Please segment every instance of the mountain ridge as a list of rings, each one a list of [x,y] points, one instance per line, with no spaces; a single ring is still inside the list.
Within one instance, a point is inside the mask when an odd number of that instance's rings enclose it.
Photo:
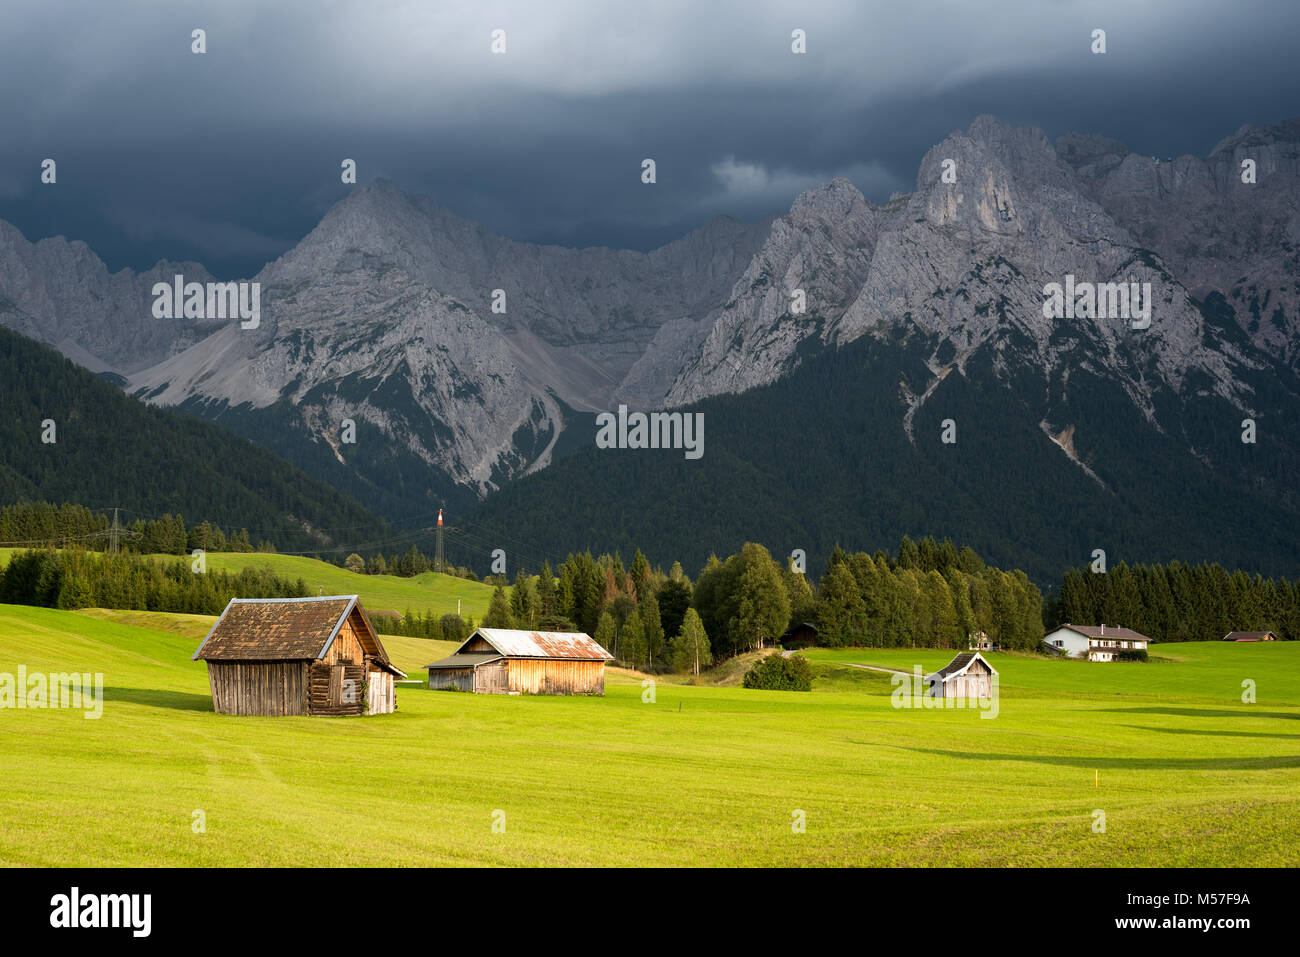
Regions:
[[[127,317],[129,296],[156,273],[128,274],[101,329],[86,314],[102,276],[92,263],[77,263],[66,290],[40,274],[40,262],[0,226],[0,322],[43,334],[88,364],[108,342],[106,368],[125,368],[131,393],[222,421],[393,514],[447,503],[470,507],[524,475],[545,471],[562,451],[581,445],[588,415],[624,404],[645,409],[688,406],[712,397],[741,396],[789,377],[814,357],[870,338],[923,351],[926,374],[878,382],[901,398],[896,427],[915,445],[917,419],[979,359],[1007,390],[1039,410],[1031,425],[1057,451],[1061,465],[1097,482],[1106,469],[1088,457],[1094,440],[1071,411],[1072,389],[1083,379],[1105,384],[1145,420],[1153,433],[1187,440],[1191,454],[1244,481],[1241,471],[1190,417],[1215,415],[1215,429],[1295,414],[1299,346],[1300,120],[1237,128],[1207,155],[1160,162],[1100,134],[1067,133],[1057,138],[984,115],[932,147],[920,161],[914,191],[873,206],[849,180],[837,179],[799,194],[788,211],[750,224],[719,218],[652,252],[534,245],[498,236],[427,197],[410,197],[385,179],[358,188],[333,206],[302,241],[256,274],[264,288],[262,326],[252,331],[175,321],[160,334],[156,321]],[[1043,288],[1069,275],[1083,282],[1149,283],[1155,300],[1151,328],[1140,331],[1115,318],[1068,320],[1045,317]],[[40,253],[53,263],[94,254],[72,244]],[[146,352],[152,362],[132,362],[131,349],[151,328],[156,332]],[[1243,184],[1237,171],[1245,158],[1256,161],[1257,183]],[[357,423],[358,445],[341,442],[345,419]],[[505,311],[492,310],[495,289],[505,291]],[[794,312],[795,290],[802,290],[808,308]],[[1285,497],[1275,478],[1253,479]]]

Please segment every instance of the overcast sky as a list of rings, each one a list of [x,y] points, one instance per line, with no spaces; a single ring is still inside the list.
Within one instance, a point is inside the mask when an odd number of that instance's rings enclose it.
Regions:
[[[838,175],[848,176],[875,203],[913,188],[918,161],[931,146],[981,113],[1042,127],[1053,138],[1071,129],[1105,133],[1151,155],[1202,154],[1246,122],[1263,126],[1300,113],[1300,5],[1289,0],[920,0],[862,3],[525,0],[517,3],[356,0],[89,2],[0,0],[0,215],[33,239],[60,234],[85,241],[113,268],[146,268],[160,258],[199,260],[221,277],[247,276],[296,243],[345,192],[338,164],[354,157],[363,183],[383,175],[509,237],[562,244],[653,248],[722,213],[750,221],[787,208],[799,191]],[[639,165],[646,156],[657,160],[658,184],[642,186]],[[40,163],[57,160],[58,184],[40,185]],[[1089,52],[1094,28],[1106,29],[1107,54]],[[191,53],[193,29],[207,30],[207,54]],[[807,54],[791,53],[793,29],[806,30]],[[506,31],[506,54],[490,53],[492,30]]]

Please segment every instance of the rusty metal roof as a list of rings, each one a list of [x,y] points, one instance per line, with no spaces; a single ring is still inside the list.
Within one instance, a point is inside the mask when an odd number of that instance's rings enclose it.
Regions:
[[[458,653],[470,643],[476,635],[484,639],[504,657],[569,659],[574,660],[613,660],[612,656],[598,643],[585,633],[552,632],[491,628],[479,628],[462,645]]]
[[[286,599],[232,599],[191,660],[313,660],[321,658],[331,645],[349,614],[356,608],[366,625],[362,635],[362,643],[366,651],[378,665],[400,677],[406,676],[391,663],[378,637],[370,626],[356,595]]]

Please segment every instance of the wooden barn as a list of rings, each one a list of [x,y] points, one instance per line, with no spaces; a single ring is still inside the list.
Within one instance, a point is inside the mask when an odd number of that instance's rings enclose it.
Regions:
[[[468,692],[508,694],[603,694],[605,663],[613,657],[585,633],[551,632],[490,628],[478,628],[451,656],[428,665],[428,686],[434,690],[457,689]]]
[[[214,707],[218,713],[244,715],[357,715],[395,712],[394,679],[407,676],[390,662],[356,595],[292,599],[232,599],[191,660],[206,660]]]
[[[959,653],[948,665],[926,677],[927,694],[931,697],[954,698],[991,698],[993,694],[992,678],[999,673],[977,652]]]
[[[1267,641],[1276,641],[1276,636],[1272,631],[1253,632],[1235,631],[1229,633],[1222,639],[1223,641],[1244,642]]]

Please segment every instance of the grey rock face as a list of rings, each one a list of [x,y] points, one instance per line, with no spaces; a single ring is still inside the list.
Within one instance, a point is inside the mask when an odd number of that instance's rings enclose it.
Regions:
[[[1267,128],[1245,126],[1219,143],[1207,158],[1184,156],[1172,160],[1136,155],[1117,142],[1064,136],[1057,144],[1063,158],[1077,169],[1082,189],[1131,234],[1135,242],[1158,253],[1176,277],[1196,296],[1217,290],[1231,303],[1255,344],[1295,368],[1300,361],[1300,159],[1300,118]],[[1243,183],[1243,161],[1254,162],[1256,183]]]
[[[926,350],[935,383],[986,347],[1010,373],[1030,369],[1050,393],[1079,368],[1107,377],[1157,425],[1153,394],[1163,389],[1216,395],[1249,412],[1252,396],[1241,375],[1272,357],[1300,363],[1300,201],[1300,120],[1265,129],[1244,127],[1204,158],[1145,158],[1100,135],[1069,134],[1052,144],[1042,132],[982,117],[930,150],[921,162],[915,191],[875,207],[842,178],[798,196],[788,213],[752,225],[721,218],[654,252],[562,248],[510,241],[383,180],[358,189],[333,207],[304,240],[253,278],[263,284],[261,328],[152,318],[150,288],[178,272],[202,282],[211,278],[199,265],[160,263],[147,273],[109,273],[84,244],[57,239],[31,243],[0,222],[0,321],[55,345],[81,364],[128,373],[130,391],[169,405],[197,398],[214,408],[294,403],[304,430],[335,449],[342,418],[369,422],[387,439],[482,495],[506,478],[546,465],[563,423],[561,404],[586,412],[624,403],[650,409],[749,389],[784,376],[808,350],[832,348],[869,335],[911,340]],[[1076,282],[1150,283],[1154,301],[1150,329],[1137,330],[1120,318],[1047,318],[1043,311],[1045,285]],[[1209,330],[1196,302],[1215,290],[1235,308],[1250,341],[1234,344]],[[1041,425],[1052,437],[1072,435],[1065,419]],[[1258,182],[1241,183],[1242,160],[1254,159]],[[505,293],[505,312],[492,310],[494,289]],[[908,398],[914,412],[930,393],[919,390]],[[801,289],[807,311],[793,307]]]
[[[544,466],[563,425],[558,399],[579,410],[608,409],[617,395],[659,401],[680,364],[681,343],[672,330],[711,310],[758,246],[759,227],[721,219],[653,253],[534,246],[495,236],[425,199],[409,197],[383,180],[359,190],[333,208],[305,240],[253,278],[262,284],[262,326],[249,332],[232,326],[130,377],[128,388],[156,402],[176,405],[195,396],[218,405],[264,407],[284,397],[301,409],[303,425],[333,445],[343,418],[369,422],[397,444],[482,495],[494,488],[500,477]],[[667,368],[643,362],[626,386],[623,381],[654,340],[667,357]],[[494,290],[504,291],[504,312],[493,311]]]
[[[769,383],[798,362],[798,349],[809,339],[840,345],[867,334],[921,336],[933,347],[936,377],[986,342],[1020,342],[1018,362],[1041,368],[1046,384],[1062,376],[1075,361],[1098,365],[1149,415],[1151,389],[1162,384],[1177,391],[1193,371],[1207,376],[1215,393],[1247,409],[1250,398],[1233,369],[1258,365],[1258,359],[1220,343],[1210,349],[1200,311],[1191,299],[1192,279],[1208,275],[1179,250],[1181,206],[1159,203],[1159,177],[1133,158],[1118,158],[1115,142],[1096,137],[1068,137],[1055,148],[1040,130],[1010,127],[984,116],[932,149],[921,163],[915,193],[872,208],[847,184],[805,193],[780,221],[706,338],[699,357],[684,368],[668,394],[673,403]],[[1042,312],[1045,285],[1064,282],[1068,274],[1080,282],[1149,282],[1155,299],[1151,327],[1140,332],[1118,319],[1047,319]],[[1213,206],[1232,183],[1189,160],[1179,182],[1185,193]],[[808,286],[810,322],[791,315],[783,293]],[[1271,269],[1282,270],[1277,246],[1260,239],[1249,246]],[[1224,277],[1241,270],[1220,264],[1217,283],[1196,283],[1196,293],[1234,288]],[[1119,358],[1129,348],[1150,357],[1156,376]],[[1143,215],[1127,212],[1121,200],[1105,201],[1111,194],[1145,197]],[[1156,220],[1162,223],[1138,237],[1127,223]],[[956,182],[942,181],[947,160]],[[1073,157],[1087,166],[1082,172],[1066,161]],[[1284,228],[1282,213],[1275,213],[1278,231]]]
[[[93,371],[131,372],[149,366],[211,333],[217,326],[194,320],[154,320],[152,288],[159,281],[170,283],[178,272],[191,281],[206,282],[213,278],[200,264],[160,262],[150,270],[137,274],[128,269],[110,274],[102,261],[82,242],[55,238],[29,243],[14,226],[0,220],[0,322],[23,333],[48,342]]]

